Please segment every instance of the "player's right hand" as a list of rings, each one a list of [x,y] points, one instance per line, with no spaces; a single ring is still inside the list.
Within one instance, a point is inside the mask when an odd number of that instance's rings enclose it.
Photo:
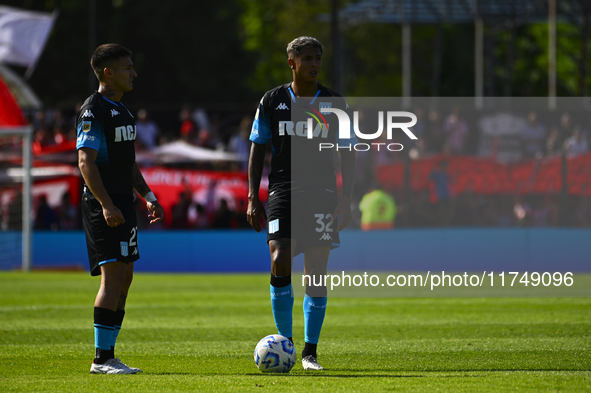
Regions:
[[[261,232],[260,219],[261,215],[267,222],[267,216],[263,205],[258,198],[253,198],[255,199],[249,200],[246,215],[247,213],[247,219],[250,224],[257,232]]]
[[[125,222],[125,220],[122,213],[116,206],[112,205],[113,206],[103,207],[103,214],[107,224],[110,227],[115,227]]]

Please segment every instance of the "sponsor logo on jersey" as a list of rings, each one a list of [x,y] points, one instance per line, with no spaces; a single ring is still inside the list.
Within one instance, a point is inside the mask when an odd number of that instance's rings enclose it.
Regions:
[[[114,117],[120,114],[120,113],[113,109],[112,108],[111,113],[112,117]]]
[[[136,138],[136,129],[135,125],[129,125],[125,126],[115,127],[115,137],[114,141],[116,142],[127,141],[134,141]]]
[[[128,242],[120,242],[121,254],[122,256],[127,257],[128,255]]]
[[[277,232],[279,229],[279,220],[277,219],[274,220],[269,222],[268,231],[269,235],[270,234]]]
[[[288,110],[289,108],[285,103],[281,103],[277,106],[276,110]]]
[[[90,117],[94,118],[94,117],[93,113],[89,110],[85,110],[85,111],[81,117],[83,118],[86,117]]]
[[[309,137],[308,132],[309,128],[312,132],[311,133],[313,137],[328,138],[328,130],[327,125],[317,122],[316,126],[313,125],[312,119],[308,119],[308,121],[300,121],[296,123],[289,121],[279,121],[278,126],[278,132],[279,136],[287,135],[292,136]]]
[[[319,240],[332,240],[331,236],[327,233],[324,233]]]
[[[82,143],[86,141],[95,141],[97,138],[95,136],[91,135],[81,135],[81,136],[77,138],[77,142],[80,143]]]
[[[82,131],[85,132],[89,132],[91,129],[91,124],[93,124],[89,121],[83,121],[82,126]]]
[[[133,252],[132,255],[138,255],[138,251],[137,247],[136,247]]]

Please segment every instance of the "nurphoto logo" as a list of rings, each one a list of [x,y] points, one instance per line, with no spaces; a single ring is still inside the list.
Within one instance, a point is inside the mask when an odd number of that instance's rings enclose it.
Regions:
[[[377,111],[378,121],[378,127],[377,131],[370,133],[362,132],[367,130],[360,130],[359,123],[359,111],[353,111],[353,127],[351,127],[351,121],[347,112],[341,109],[328,107],[322,107],[320,113],[327,114],[333,113],[337,116],[339,124],[339,140],[351,140],[351,130],[352,128],[357,138],[365,141],[376,140],[381,137],[384,131],[384,123],[386,123],[386,139],[391,140],[393,136],[393,131],[397,129],[401,130],[412,140],[418,139],[410,129],[417,123],[417,116],[411,112],[401,111],[387,111],[384,115],[384,111]],[[365,151],[375,148],[379,151],[381,147],[391,151],[401,151],[405,147],[400,143],[390,143],[378,142],[366,143],[362,142],[345,144],[320,142],[319,145],[319,151],[326,149],[346,150]],[[312,139],[315,135],[310,125],[307,129],[307,138]],[[400,122],[399,118],[406,118],[410,121]],[[312,122],[310,118],[308,124]]]

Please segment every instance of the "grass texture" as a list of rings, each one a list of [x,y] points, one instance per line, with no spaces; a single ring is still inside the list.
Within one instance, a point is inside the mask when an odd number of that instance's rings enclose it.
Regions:
[[[93,304],[100,280],[85,273],[19,272],[0,272],[0,392],[141,392],[246,391],[263,392],[434,391],[591,391],[591,297],[513,297],[336,297],[330,298],[318,352],[320,363],[327,369],[323,372],[304,372],[299,362],[288,375],[268,375],[260,373],[253,362],[253,349],[260,338],[276,332],[270,307],[268,274],[136,274],[128,300],[126,314],[115,354],[129,365],[143,369],[145,373],[136,375],[90,375],[89,370],[94,353]],[[296,298],[294,309],[294,339],[299,359],[303,346],[302,298]]]

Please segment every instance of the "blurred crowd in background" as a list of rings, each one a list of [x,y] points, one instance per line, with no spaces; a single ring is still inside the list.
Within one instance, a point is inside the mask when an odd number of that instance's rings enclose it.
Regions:
[[[358,153],[358,172],[352,207],[355,216],[351,228],[373,229],[368,222],[374,202],[373,216],[382,221],[376,228],[433,227],[591,227],[591,204],[588,196],[557,192],[516,194],[479,194],[466,190],[455,196],[441,189],[440,185],[449,182],[449,174],[434,173],[430,178],[434,186],[420,191],[409,189],[383,189],[375,174],[378,167],[401,162],[408,166],[411,161],[436,156],[443,157],[466,156],[497,160],[508,164],[562,156],[568,159],[587,154],[589,150],[588,139],[591,134],[591,117],[588,113],[544,112],[542,116],[534,110],[516,115],[523,122],[519,130],[509,137],[499,138],[482,133],[483,120],[488,114],[476,112],[465,115],[458,106],[443,112],[416,107],[412,109],[419,121],[412,129],[418,140],[403,139],[404,149],[400,152],[391,152],[385,149]],[[249,138],[254,112],[248,108],[243,112],[231,114],[231,121],[224,121],[224,114],[209,112],[202,108],[184,107],[174,115],[154,116],[146,107],[136,110],[137,129],[136,152],[147,152],[171,142],[181,140],[191,145],[212,150],[232,152],[239,156],[239,161],[221,166],[212,166],[205,169],[246,172],[251,142]],[[230,204],[224,199],[209,204],[197,203],[189,189],[178,194],[178,201],[170,211],[172,219],[165,224],[149,226],[143,200],[137,198],[138,224],[141,228],[158,229],[235,229],[250,228],[245,216],[246,201]],[[27,114],[34,129],[33,152],[39,152],[52,146],[64,145],[76,140],[74,119],[77,108],[67,111],[48,109]],[[82,228],[79,207],[71,202],[70,194],[64,193],[61,205],[56,208],[49,207],[45,195],[34,200],[34,228],[38,230],[73,230]],[[18,217],[20,200],[15,197],[1,220],[3,229],[16,229],[20,221],[9,216]],[[438,192],[438,198],[433,198],[433,192]],[[379,196],[371,192],[381,191]]]

